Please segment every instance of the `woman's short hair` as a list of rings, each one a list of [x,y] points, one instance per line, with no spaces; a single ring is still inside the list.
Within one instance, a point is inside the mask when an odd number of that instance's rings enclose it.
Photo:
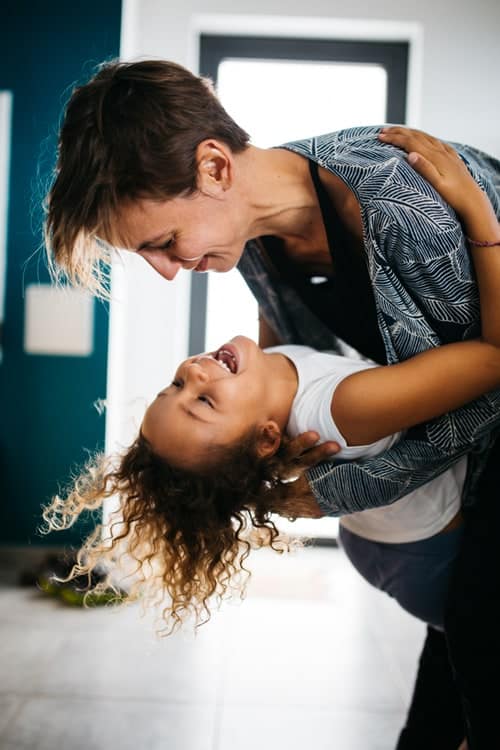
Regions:
[[[204,139],[215,138],[224,141],[236,154],[248,145],[249,137],[226,112],[217,98],[209,80],[195,75],[178,64],[158,59],[131,63],[113,61],[104,63],[87,83],[74,89],[65,110],[59,136],[58,156],[53,184],[47,196],[45,230],[49,267],[55,278],[62,273],[73,283],[102,293],[102,261],[109,262],[110,249],[106,243],[115,244],[117,211],[126,202],[144,198],[162,200],[196,191],[196,148]]]

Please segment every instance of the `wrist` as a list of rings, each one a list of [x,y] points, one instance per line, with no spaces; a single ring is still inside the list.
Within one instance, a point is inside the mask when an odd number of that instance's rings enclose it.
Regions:
[[[500,242],[500,225],[490,203],[487,211],[476,211],[470,219],[464,218],[463,224],[464,228],[464,233],[467,239],[472,246],[487,246]]]
[[[479,240],[471,238],[467,236],[466,237],[467,242],[473,247],[482,247],[484,248],[500,246],[500,238],[496,240],[490,241],[492,240]]]

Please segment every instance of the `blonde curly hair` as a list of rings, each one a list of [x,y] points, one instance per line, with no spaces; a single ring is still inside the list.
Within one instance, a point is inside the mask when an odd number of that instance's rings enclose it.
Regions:
[[[98,565],[108,572],[88,594],[105,589],[117,590],[112,573],[125,557],[132,582],[128,594],[129,602],[141,598],[145,604],[159,605],[161,612],[159,634],[170,634],[188,619],[194,618],[195,625],[199,626],[210,619],[210,607],[237,593],[243,598],[250,573],[244,565],[251,549],[267,546],[280,553],[302,543],[280,533],[271,517],[274,512],[289,517],[301,515],[299,498],[294,499],[289,484],[284,484],[279,478],[289,475],[292,467],[286,457],[286,437],[276,455],[265,459],[258,458],[255,449],[255,434],[251,433],[238,445],[225,452],[211,467],[195,473],[175,467],[155,453],[142,433],[116,463],[101,454],[90,461],[65,496],[57,495],[43,511],[46,532],[70,528],[84,511],[99,511],[106,499],[117,497],[120,503],[112,515],[105,534],[102,523],[96,527],[78,552],[77,562],[67,580],[91,573]]]

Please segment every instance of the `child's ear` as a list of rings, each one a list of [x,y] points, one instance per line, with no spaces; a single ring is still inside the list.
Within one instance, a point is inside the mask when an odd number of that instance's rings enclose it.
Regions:
[[[266,458],[275,454],[280,446],[281,440],[281,432],[276,422],[272,421],[268,421],[260,426],[258,432],[256,451],[259,458]]]

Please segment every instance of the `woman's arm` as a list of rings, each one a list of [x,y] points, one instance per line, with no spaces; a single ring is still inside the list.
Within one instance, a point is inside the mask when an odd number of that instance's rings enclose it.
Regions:
[[[332,417],[350,445],[364,444],[453,410],[500,385],[500,226],[488,198],[470,175],[464,163],[453,148],[424,133],[403,128],[388,128],[380,137],[409,151],[409,161],[416,170],[433,185],[459,214],[468,237],[472,239],[471,249],[479,287],[482,323],[482,340],[455,343],[429,350],[399,364],[367,370],[351,375],[339,384],[332,399]]]
[[[259,347],[264,348],[280,345],[282,344],[282,342],[266,320],[260,307],[259,309]]]

